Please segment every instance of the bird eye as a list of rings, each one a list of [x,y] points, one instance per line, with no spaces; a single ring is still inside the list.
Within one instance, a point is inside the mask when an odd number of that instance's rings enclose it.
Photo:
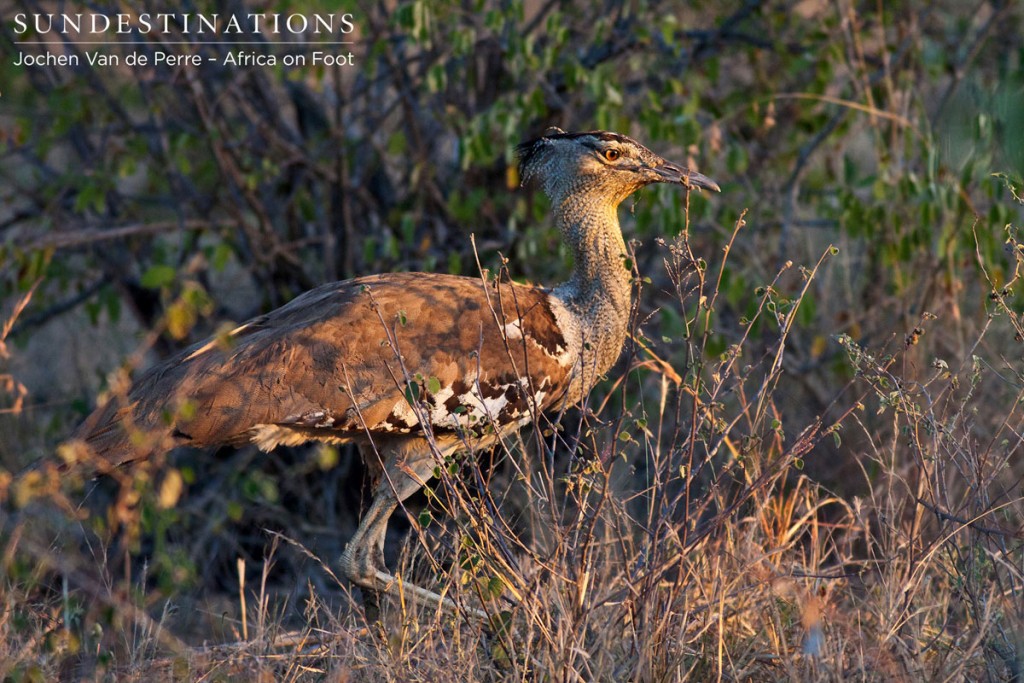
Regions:
[[[605,159],[610,162],[616,161],[620,158],[621,154],[620,150],[614,149],[606,149],[603,154]]]

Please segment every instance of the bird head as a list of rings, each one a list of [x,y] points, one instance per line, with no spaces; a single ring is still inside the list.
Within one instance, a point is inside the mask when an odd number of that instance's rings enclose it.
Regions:
[[[524,183],[534,178],[539,179],[553,202],[557,202],[571,194],[577,194],[592,189],[601,192],[616,205],[638,189],[653,183],[681,184],[690,189],[706,189],[718,192],[720,188],[718,184],[704,175],[664,159],[630,137],[618,133],[603,131],[568,133],[554,127],[540,137],[521,144],[517,148],[520,177]]]

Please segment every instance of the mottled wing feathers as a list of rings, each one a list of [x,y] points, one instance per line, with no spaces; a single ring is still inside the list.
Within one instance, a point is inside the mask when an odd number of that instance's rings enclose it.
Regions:
[[[273,312],[242,325],[226,339],[199,344],[145,373],[134,383],[123,406],[115,399],[92,415],[76,434],[101,454],[118,462],[135,459],[174,445],[203,446],[254,441],[263,448],[299,443],[311,438],[341,441],[364,438],[368,434],[418,433],[424,420],[436,430],[477,430],[490,426],[515,427],[531,420],[535,408],[543,410],[565,397],[575,359],[554,310],[561,305],[547,290],[508,283],[484,283],[478,279],[433,274],[403,273],[368,277],[320,286]]]

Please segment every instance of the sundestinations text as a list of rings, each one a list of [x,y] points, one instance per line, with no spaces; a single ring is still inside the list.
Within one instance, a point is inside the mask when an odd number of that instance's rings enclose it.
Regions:
[[[14,15],[14,31],[20,35],[33,31],[40,35],[55,32],[63,35],[74,34],[103,34],[111,32],[117,34],[181,33],[186,34],[298,34],[310,32],[314,34],[348,34],[355,30],[353,14],[311,14],[250,13],[242,15],[201,14],[197,13],[141,13],[136,15],[121,13],[110,15],[91,13],[83,14],[22,13]]]

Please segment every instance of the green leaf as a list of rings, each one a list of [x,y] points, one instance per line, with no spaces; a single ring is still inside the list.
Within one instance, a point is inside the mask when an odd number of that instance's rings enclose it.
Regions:
[[[150,289],[159,289],[174,282],[176,271],[172,266],[162,264],[158,264],[150,267],[143,275],[140,283],[142,287]]]
[[[231,247],[226,243],[220,243],[215,247],[211,261],[214,269],[219,272],[224,270],[233,254]]]
[[[430,394],[437,395],[441,390],[441,383],[437,377],[430,377],[427,381],[427,390]]]
[[[226,508],[226,512],[229,519],[234,522],[237,522],[241,520],[244,514],[245,508],[239,501],[229,501]]]

